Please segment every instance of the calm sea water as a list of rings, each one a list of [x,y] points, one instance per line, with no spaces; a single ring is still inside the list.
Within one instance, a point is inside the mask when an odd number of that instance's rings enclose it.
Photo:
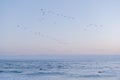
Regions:
[[[52,59],[45,59],[43,60],[0,60],[0,80],[120,80],[120,61],[118,60],[95,60],[97,59],[91,60],[68,60],[60,59],[62,60]]]

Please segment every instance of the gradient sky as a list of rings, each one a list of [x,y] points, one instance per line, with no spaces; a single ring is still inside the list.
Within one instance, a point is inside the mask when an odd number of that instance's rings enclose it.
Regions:
[[[50,54],[120,54],[120,0],[0,0],[0,55],[29,55],[33,54],[37,55]]]

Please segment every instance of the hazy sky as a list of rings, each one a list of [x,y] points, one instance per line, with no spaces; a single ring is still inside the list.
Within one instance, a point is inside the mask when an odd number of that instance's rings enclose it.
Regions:
[[[0,55],[26,55],[37,54],[35,55],[41,54],[39,55],[48,54],[120,54],[120,0],[0,0]]]

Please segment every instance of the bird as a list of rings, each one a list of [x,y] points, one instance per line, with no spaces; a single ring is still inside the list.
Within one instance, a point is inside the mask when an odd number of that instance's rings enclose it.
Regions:
[[[45,15],[45,11],[42,9],[40,9],[42,13],[42,15]]]
[[[20,25],[17,25],[17,27],[20,27]]]
[[[103,25],[100,25],[100,27],[103,27]]]

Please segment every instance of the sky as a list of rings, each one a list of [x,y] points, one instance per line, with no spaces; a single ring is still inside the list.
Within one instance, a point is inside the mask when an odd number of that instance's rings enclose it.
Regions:
[[[104,54],[120,54],[120,4],[120,0],[0,0],[0,55],[79,55],[86,54],[84,55],[97,54],[99,55]]]

